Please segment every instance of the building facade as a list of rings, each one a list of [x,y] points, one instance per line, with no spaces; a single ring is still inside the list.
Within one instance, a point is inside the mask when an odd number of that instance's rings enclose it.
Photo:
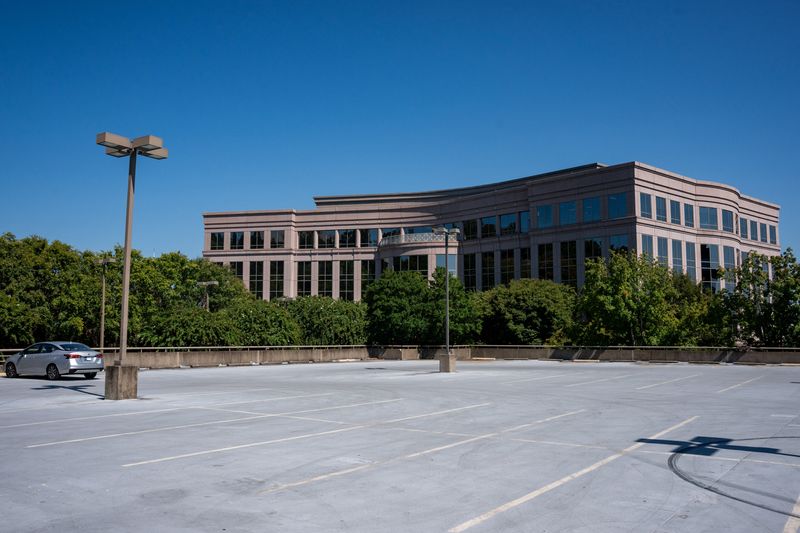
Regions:
[[[319,295],[359,301],[368,284],[388,269],[418,271],[429,277],[437,267],[447,266],[471,290],[483,290],[519,278],[542,278],[579,287],[583,283],[585,259],[608,256],[612,250],[634,250],[648,255],[715,291],[726,286],[717,269],[737,267],[751,250],[767,256],[779,255],[779,206],[744,195],[730,185],[696,180],[638,162],[611,165],[593,164],[486,185],[430,192],[314,197],[317,209],[204,213],[204,258],[230,267],[256,297],[266,299]],[[432,226],[459,227],[461,234],[458,242],[449,242],[449,261],[445,259],[445,237],[433,234]]]

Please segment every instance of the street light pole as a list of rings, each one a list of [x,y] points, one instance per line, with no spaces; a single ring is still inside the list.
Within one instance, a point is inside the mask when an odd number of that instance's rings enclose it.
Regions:
[[[448,360],[448,364],[445,368],[440,361],[440,372],[443,368],[447,369],[443,371],[452,371],[454,366],[454,361],[451,361],[450,336],[450,316],[449,293],[449,280],[450,276],[449,265],[449,240],[451,235],[457,238],[460,233],[459,228],[454,228],[448,229],[443,226],[438,226],[433,228],[434,235],[444,235],[445,239],[445,340],[446,356]]]
[[[127,347],[127,339],[131,258],[131,243],[135,182],[136,160],[138,154],[154,159],[166,159],[169,151],[163,147],[163,140],[150,134],[132,140],[106,131],[97,135],[96,144],[106,147],[106,154],[115,157],[129,157],[128,185],[124,253],[122,292],[122,304],[120,330],[120,343],[119,354],[110,366],[106,366],[105,400],[133,399],[137,398],[138,380],[138,366],[125,366]]]
[[[98,264],[102,265],[102,281],[101,304],[100,336],[100,348],[101,354],[104,350],[105,315],[106,289],[106,266],[117,261],[113,258],[105,258],[98,260]]]

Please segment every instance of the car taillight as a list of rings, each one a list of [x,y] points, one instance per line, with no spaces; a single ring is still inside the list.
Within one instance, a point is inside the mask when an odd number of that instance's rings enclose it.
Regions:
[[[96,358],[101,359],[103,358],[103,354],[98,354],[97,353]]]
[[[65,359],[78,359],[82,356],[78,353],[70,353],[64,355]]]

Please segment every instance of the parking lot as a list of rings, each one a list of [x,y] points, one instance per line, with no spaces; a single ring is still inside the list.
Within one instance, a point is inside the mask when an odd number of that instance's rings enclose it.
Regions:
[[[1,531],[260,531],[603,532],[798,531],[800,516],[800,366],[764,366],[506,361],[459,362],[457,373],[440,374],[437,361],[372,361],[368,362],[142,371],[139,376],[139,400],[104,402],[102,373],[94,382],[75,377],[53,382],[38,378],[0,379]]]

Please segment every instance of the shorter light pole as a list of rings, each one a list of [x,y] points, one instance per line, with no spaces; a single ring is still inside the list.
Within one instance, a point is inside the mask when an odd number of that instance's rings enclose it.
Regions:
[[[448,371],[452,371],[452,365],[450,359],[451,354],[449,332],[450,334],[449,299],[449,280],[450,276],[449,265],[449,239],[451,235],[457,239],[461,231],[456,227],[448,229],[443,226],[438,226],[433,228],[434,235],[444,235],[445,239],[445,328],[445,339],[446,355],[448,359]],[[442,371],[442,366],[440,361],[440,371]]]
[[[109,257],[99,259],[95,262],[102,266],[102,281],[101,304],[100,336],[99,343],[100,341],[100,351],[103,352],[104,348],[105,315],[106,287],[106,266],[111,263],[115,263],[116,259]]]
[[[217,286],[219,285],[218,281],[212,280],[210,281],[197,282],[197,286],[202,286],[204,289],[204,307],[206,311],[209,311],[209,299],[208,286]]]

